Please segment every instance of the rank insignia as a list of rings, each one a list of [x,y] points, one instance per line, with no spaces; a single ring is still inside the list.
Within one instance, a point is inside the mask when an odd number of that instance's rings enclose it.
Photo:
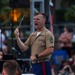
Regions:
[[[53,37],[51,35],[50,39],[50,43],[53,43]]]

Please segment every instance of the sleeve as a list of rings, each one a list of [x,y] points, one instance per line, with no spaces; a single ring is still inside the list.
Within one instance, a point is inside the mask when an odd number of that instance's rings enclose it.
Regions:
[[[29,37],[27,39],[24,44],[29,47],[27,48],[29,48],[31,42],[32,32]]]
[[[48,33],[46,36],[46,48],[50,47],[54,47],[54,35],[52,33]]]

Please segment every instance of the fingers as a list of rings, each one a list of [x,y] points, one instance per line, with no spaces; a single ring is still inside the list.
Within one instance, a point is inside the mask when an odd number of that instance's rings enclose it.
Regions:
[[[36,57],[35,56],[31,56],[30,58],[32,61],[36,60]]]
[[[19,27],[17,27],[14,32],[15,36],[18,37],[19,37]]]

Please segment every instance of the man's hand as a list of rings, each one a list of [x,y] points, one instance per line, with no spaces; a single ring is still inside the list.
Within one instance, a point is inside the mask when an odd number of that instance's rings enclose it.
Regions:
[[[19,38],[19,28],[17,27],[14,32],[14,33],[17,39],[18,36]]]
[[[31,56],[30,58],[32,61],[37,60],[36,57],[37,56]]]

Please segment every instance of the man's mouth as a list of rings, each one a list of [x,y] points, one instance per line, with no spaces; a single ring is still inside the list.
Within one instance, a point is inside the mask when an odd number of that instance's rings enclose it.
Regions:
[[[38,26],[37,22],[36,24],[35,22],[35,26]]]

